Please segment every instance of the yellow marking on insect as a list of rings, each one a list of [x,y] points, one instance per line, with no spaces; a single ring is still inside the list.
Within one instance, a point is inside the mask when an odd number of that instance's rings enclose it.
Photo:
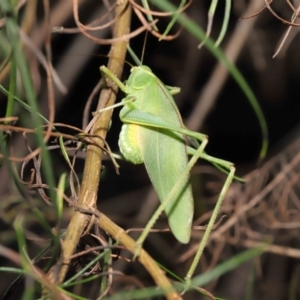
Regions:
[[[141,130],[141,126],[133,124],[124,124],[122,127],[121,132],[119,138],[119,147],[121,151],[121,152],[126,159],[126,160],[131,162],[134,164],[140,164],[144,162],[143,156],[141,151],[139,137],[139,130]]]

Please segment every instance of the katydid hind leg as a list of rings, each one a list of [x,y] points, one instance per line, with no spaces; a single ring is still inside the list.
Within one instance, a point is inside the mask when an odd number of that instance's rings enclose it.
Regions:
[[[234,177],[235,172],[235,168],[233,163],[227,162],[230,166],[230,171],[223,186],[214,209],[211,217],[204,233],[195,256],[189,270],[188,271],[185,278],[186,283],[185,290],[188,290],[191,283],[191,279],[201,258],[201,256],[207,243],[207,242],[217,218],[220,209],[226,196],[228,190],[231,184]]]

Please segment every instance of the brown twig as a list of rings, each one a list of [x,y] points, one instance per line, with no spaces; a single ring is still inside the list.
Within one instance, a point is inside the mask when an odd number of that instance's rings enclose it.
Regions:
[[[139,262],[144,266],[151,275],[158,286],[159,286],[165,290],[167,299],[182,299],[174,290],[171,284],[163,272],[152,258],[146,251],[142,249],[138,258]],[[96,224],[117,240],[126,247],[126,249],[133,253],[135,252],[136,248],[136,242],[121,228],[114,223],[108,218],[104,214],[100,213],[96,221]]]

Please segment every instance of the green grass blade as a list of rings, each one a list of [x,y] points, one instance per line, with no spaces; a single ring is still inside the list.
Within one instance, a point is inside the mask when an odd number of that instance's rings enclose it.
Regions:
[[[67,287],[71,285],[73,285],[73,281],[77,279],[80,276],[92,266],[94,265],[102,258],[108,253],[106,252],[110,252],[110,249],[107,249],[102,252],[102,253],[97,256],[83,268],[72,277],[66,281],[62,284],[63,287]]]
[[[223,40],[227,31],[228,26],[229,22],[231,6],[231,0],[226,0],[225,7],[224,19],[223,22],[221,30],[219,35],[215,43],[215,45],[216,47],[220,45],[220,44]]]
[[[221,276],[229,272],[230,271],[235,269],[244,263],[260,255],[264,252],[263,247],[261,248],[256,248],[244,251],[244,252],[236,255],[228,259],[224,262],[220,264],[213,269],[193,278],[191,282],[191,287],[203,286],[217,279]]]
[[[203,286],[217,279],[221,276],[235,269],[250,260],[262,254],[263,252],[263,248],[256,248],[254,249],[246,250],[246,251],[228,259],[211,270],[204,273],[192,279],[191,284],[188,290]],[[164,291],[155,287],[150,287],[152,288],[147,288],[118,293],[118,294],[108,297],[102,298],[106,300],[137,299],[145,299],[151,297],[163,295]],[[176,275],[175,278],[177,280],[181,280],[181,283],[175,283],[174,287],[177,291],[182,292],[185,287],[185,283],[183,279],[179,279]],[[166,269],[165,269],[168,274],[172,274]]]
[[[147,0],[141,0],[142,3],[145,9],[150,10],[150,8]],[[150,14],[148,14],[146,15],[149,22],[151,23],[155,20],[153,20],[153,16]],[[158,30],[158,29],[156,25],[153,25],[153,27],[157,32]]]
[[[30,112],[34,112],[33,108],[25,102],[16,96],[14,94],[14,100],[15,100],[21,104],[26,110]],[[0,91],[5,95],[8,97],[10,96],[10,91],[6,90],[5,87],[0,84]],[[38,112],[36,112],[40,119],[44,121],[47,125],[49,122],[43,115]]]
[[[142,63],[138,57],[137,56],[132,49],[128,43],[127,48],[127,49],[130,55],[136,64],[137,66],[141,66],[142,64]]]
[[[22,275],[26,273],[24,270],[16,268],[8,267],[0,267],[0,272],[7,272],[11,273],[22,274]]]
[[[185,4],[186,2],[185,0],[181,0],[181,2],[179,6],[174,14],[172,19],[168,25],[166,29],[162,35],[163,37],[167,36],[173,26],[177,20],[180,13],[180,11]],[[161,38],[158,40],[160,41],[163,39]]]

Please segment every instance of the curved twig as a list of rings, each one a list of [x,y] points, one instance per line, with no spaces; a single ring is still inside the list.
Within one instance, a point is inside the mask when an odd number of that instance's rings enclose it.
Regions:
[[[80,22],[78,14],[78,4],[77,0],[73,0],[73,13],[76,25],[77,25],[80,30],[80,32],[92,41],[97,44],[109,45],[110,44],[123,41],[127,41],[143,32],[143,31],[147,30],[151,31],[152,30],[152,26],[157,22],[157,20],[153,21],[155,22],[147,23],[147,26],[143,26],[130,33],[122,35],[122,36],[116,38],[106,39],[100,39],[93,36],[86,32],[85,26]],[[124,10],[120,12],[119,19],[121,16],[124,12]]]

